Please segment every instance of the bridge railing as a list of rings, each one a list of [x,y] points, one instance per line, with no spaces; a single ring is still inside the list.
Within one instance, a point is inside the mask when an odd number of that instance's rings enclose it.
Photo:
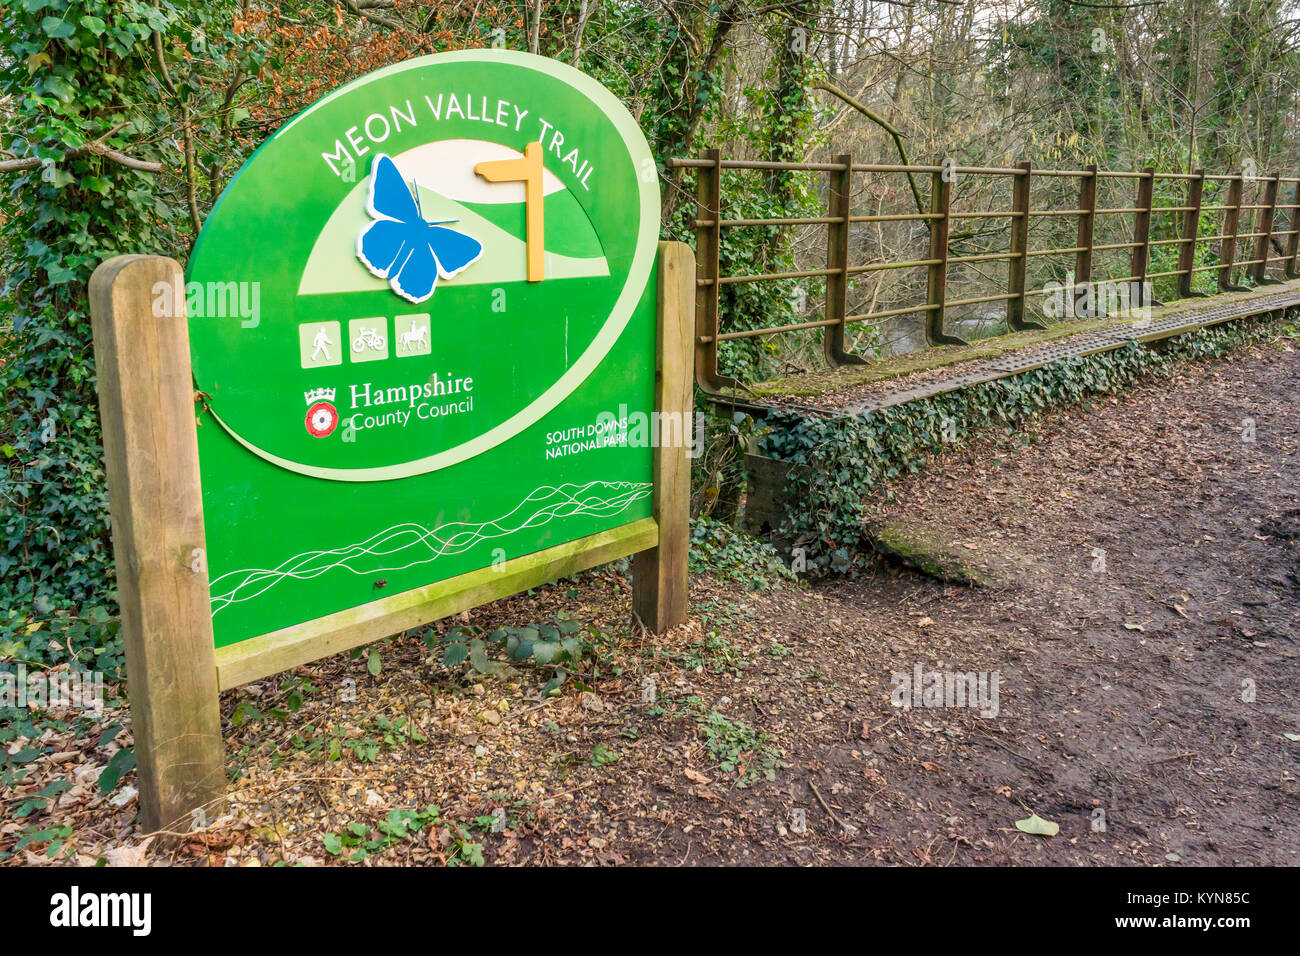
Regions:
[[[1243,270],[1258,284],[1269,282],[1270,267],[1289,278],[1298,278],[1300,243],[1300,177],[1246,174],[1168,173],[1155,170],[1041,169],[1024,162],[1010,168],[856,163],[845,153],[826,163],[782,163],[722,158],[718,150],[705,150],[699,158],[669,160],[673,167],[695,170],[697,287],[695,360],[697,383],[712,395],[740,385],[718,369],[720,342],[822,328],[823,355],[831,367],[866,362],[845,345],[849,327],[909,315],[923,315],[927,345],[965,344],[944,328],[948,309],[1005,302],[1005,322],[1011,331],[1045,327],[1033,319],[1030,298],[1050,290],[1070,296],[1069,314],[1086,318],[1096,314],[1093,294],[1100,284],[1126,285],[1133,290],[1130,308],[1157,304],[1152,293],[1153,280],[1164,280],[1177,298],[1193,296],[1193,281],[1199,273],[1214,273],[1218,292],[1242,289],[1233,283],[1234,270]],[[722,180],[725,170],[826,174],[827,214],[815,217],[724,218]],[[720,266],[723,230],[751,227],[826,227],[825,266],[772,273],[722,275]],[[820,278],[826,283],[822,317],[756,328],[724,328],[720,291],[731,284]],[[850,254],[855,225],[917,222],[928,229],[928,246],[923,258],[854,262]],[[897,270],[925,270],[925,295],[902,305],[849,314],[849,286],[854,276]],[[856,214],[852,207],[855,176],[908,176],[918,211]],[[953,209],[953,183],[971,176],[1011,184],[1010,209]],[[949,297],[948,280],[951,267],[1005,262],[1005,286],[994,293]],[[1005,221],[1008,239],[1004,249],[953,255],[950,249],[953,223]],[[1034,248],[1030,240],[1030,224],[1053,217],[1073,218],[1078,225],[1073,244]],[[1066,281],[1031,291],[1027,284],[1031,261],[1041,257],[1074,259]],[[1109,180],[1131,183],[1131,205],[1098,206],[1099,184]],[[1127,252],[1128,275],[1099,277],[1094,274],[1097,255]],[[1077,181],[1077,191],[1044,204],[1034,180]],[[1150,271],[1153,252],[1167,246],[1177,251],[1177,268]],[[1166,194],[1175,189],[1183,196],[1172,205],[1155,205],[1158,184]],[[1202,216],[1214,212],[1219,231],[1202,236]],[[928,210],[915,183],[918,175],[929,178]],[[1165,216],[1175,217],[1158,231],[1165,238],[1153,238],[1153,222]],[[1121,217],[1119,226],[1098,228],[1104,217]],[[1222,202],[1203,202],[1207,184]],[[1247,202],[1246,186],[1257,182],[1255,202]],[[1279,202],[1284,186],[1291,188],[1290,203]],[[1197,247],[1218,244],[1206,251],[1199,265]],[[1287,229],[1280,229],[1278,213],[1285,213]],[[1104,241],[1106,234],[1123,236],[1124,241]],[[1076,300],[1086,302],[1082,313],[1073,306]]]

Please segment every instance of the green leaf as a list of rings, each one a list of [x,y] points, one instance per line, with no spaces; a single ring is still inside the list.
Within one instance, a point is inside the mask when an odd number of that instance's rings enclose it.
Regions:
[[[336,834],[326,834],[322,841],[327,852],[336,856],[342,852],[343,846],[341,837]]]
[[[470,649],[462,642],[454,642],[446,646],[443,657],[443,665],[449,667],[454,667],[463,663],[470,656]]]
[[[1051,837],[1056,836],[1059,832],[1059,824],[1044,819],[1032,813],[1029,818],[1015,822],[1016,828],[1030,834]]]
[[[88,15],[81,17],[79,22],[81,26],[89,31],[97,37],[103,34],[107,27],[105,21],[97,17]]]
[[[42,19],[42,29],[48,36],[54,39],[61,39],[71,36],[75,31],[75,27],[70,23],[61,18],[48,16]]]
[[[101,793],[109,793],[116,788],[122,776],[134,768],[136,760],[132,749],[122,748],[117,751],[110,760],[98,779],[98,785]]]
[[[377,648],[371,648],[369,652],[367,663],[367,670],[373,676],[378,677],[381,671],[381,656]]]
[[[47,75],[41,80],[44,91],[54,96],[64,103],[71,103],[76,96],[76,88],[65,78],[55,75]]]

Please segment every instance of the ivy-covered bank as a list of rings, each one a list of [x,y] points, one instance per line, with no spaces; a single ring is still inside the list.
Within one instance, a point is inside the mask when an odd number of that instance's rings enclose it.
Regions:
[[[183,257],[198,223],[196,172],[201,166],[216,184],[226,166],[237,167],[240,155],[231,126],[248,113],[236,103],[245,81],[268,63],[256,40],[231,27],[240,5],[232,0],[11,0],[0,6],[0,235],[0,592],[0,661],[21,650],[26,661],[43,664],[71,658],[81,666],[112,672],[102,659],[105,649],[120,646],[114,637],[116,602],[87,292],[88,280],[99,263],[121,253],[150,251]]]
[[[1211,359],[1280,334],[1285,323],[1264,318],[1233,322],[1164,340],[1156,348],[1133,343],[1112,351],[1062,360],[1025,373],[866,414],[817,417],[779,409],[766,415],[760,453],[787,464],[783,488],[775,490],[785,512],[773,536],[795,550],[795,562],[812,574],[851,573],[865,561],[862,530],[865,499],[899,476],[920,471],[938,454],[996,430],[1010,434],[1049,409],[1087,403],[1093,396],[1116,393],[1148,377],[1166,375],[1181,361]],[[1294,309],[1285,321],[1294,320]]]

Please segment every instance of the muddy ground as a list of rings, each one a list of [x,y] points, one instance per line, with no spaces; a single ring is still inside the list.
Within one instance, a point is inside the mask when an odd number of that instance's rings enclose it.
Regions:
[[[415,635],[384,643],[379,676],[345,656],[222,695],[234,788],[233,806],[202,835],[165,848],[137,830],[129,788],[100,795],[92,782],[114,746],[47,733],[35,774],[5,799],[62,775],[76,784],[33,818],[0,826],[0,851],[34,825],[68,827],[56,859],[233,864],[340,863],[371,842],[364,864],[417,863],[606,864],[1296,864],[1300,843],[1298,762],[1297,629],[1300,558],[1300,351],[1275,343],[1047,419],[1031,434],[953,452],[939,470],[910,478],[872,508],[872,520],[900,520],[993,571],[997,583],[980,590],[952,585],[884,562],[861,578],[753,591],[707,575],[692,580],[692,622],[660,642],[628,626],[628,583],[612,569],[478,609],[461,622],[486,628],[542,620],[562,609],[597,628],[602,663],[587,692],[571,683],[557,699],[535,696],[543,678],[527,669],[491,678],[444,666]],[[934,671],[997,673],[997,708],[895,706],[893,674]],[[393,811],[435,805],[440,813],[388,840],[379,825]],[[1060,826],[1054,838],[1022,833],[1014,824],[1035,814]],[[9,862],[45,862],[48,842],[30,841]]]

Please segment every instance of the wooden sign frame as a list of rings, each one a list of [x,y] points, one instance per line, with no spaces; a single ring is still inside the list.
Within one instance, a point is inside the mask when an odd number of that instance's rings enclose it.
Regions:
[[[212,628],[188,326],[182,303],[160,318],[153,310],[157,287],[183,288],[181,267],[170,257],[123,255],[100,264],[89,285],[113,540],[137,767],[140,813],[145,830],[188,830],[194,811],[221,803],[226,785],[219,705],[220,691],[344,651],[629,555],[633,556],[633,613],[653,633],[665,632],[686,620],[690,477],[687,447],[692,421],[693,306],[696,283],[694,253],[684,242],[661,242],[658,247],[655,409],[661,416],[680,415],[682,445],[654,447],[652,517],[217,649]]]

